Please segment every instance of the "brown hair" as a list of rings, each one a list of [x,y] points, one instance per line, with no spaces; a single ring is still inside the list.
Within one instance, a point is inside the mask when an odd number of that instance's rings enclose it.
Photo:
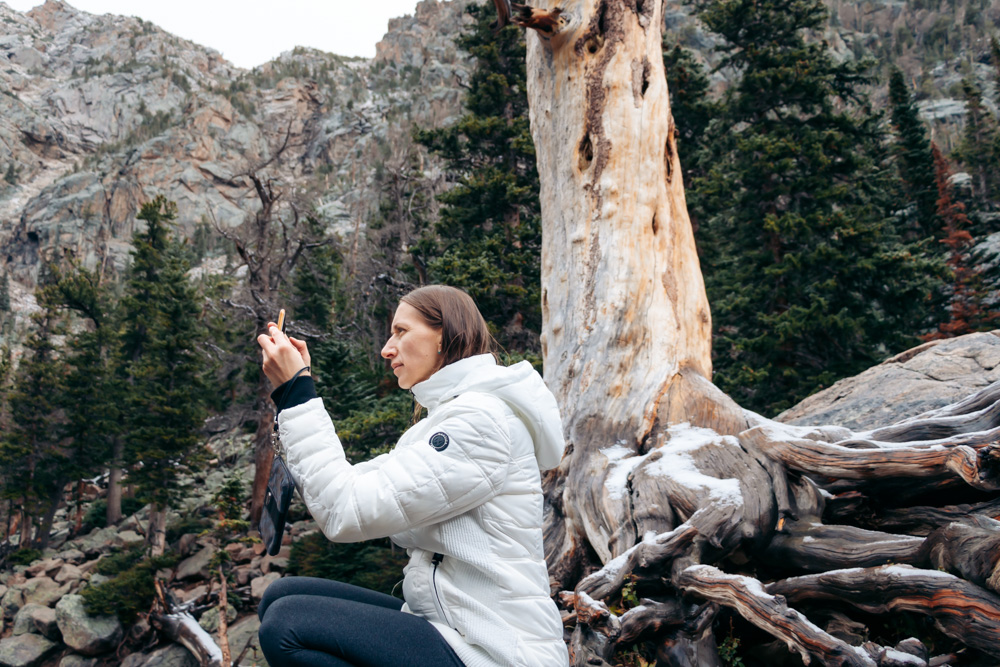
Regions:
[[[401,298],[401,302],[406,303],[418,311],[428,325],[442,332],[441,359],[442,367],[464,358],[489,353],[495,354],[496,342],[491,334],[485,321],[472,298],[461,289],[444,285],[429,285],[415,289]]]

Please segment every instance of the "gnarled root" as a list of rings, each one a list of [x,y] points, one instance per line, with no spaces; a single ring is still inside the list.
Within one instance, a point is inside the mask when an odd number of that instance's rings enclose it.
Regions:
[[[935,570],[924,570],[905,565],[890,565],[874,568],[856,568],[790,578],[767,585],[764,589],[770,594],[783,596],[791,603],[807,600],[839,600],[871,613],[884,613],[892,611],[912,611],[932,617],[936,625],[943,633],[985,653],[1000,657],[1000,597],[956,576]]]
[[[866,654],[821,630],[800,613],[788,606],[782,597],[767,593],[759,581],[747,576],[727,574],[711,565],[691,565],[675,571],[672,580],[680,590],[734,609],[745,619],[785,642],[789,649],[797,652],[808,665],[814,657],[826,665],[840,666],[873,667],[877,664]]]

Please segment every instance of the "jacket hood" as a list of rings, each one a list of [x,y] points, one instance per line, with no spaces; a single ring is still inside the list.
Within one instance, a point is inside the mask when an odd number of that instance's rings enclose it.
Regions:
[[[483,354],[459,360],[439,370],[426,380],[413,386],[411,390],[419,403],[430,410],[466,392],[473,391],[492,395],[504,401],[525,425],[533,441],[539,468],[543,471],[556,467],[562,458],[565,446],[560,415],[556,401],[541,377],[526,360],[508,367],[498,365],[492,354]]]

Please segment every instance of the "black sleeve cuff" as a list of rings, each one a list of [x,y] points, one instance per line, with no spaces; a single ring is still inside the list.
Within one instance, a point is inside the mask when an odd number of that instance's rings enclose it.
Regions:
[[[284,383],[275,389],[271,394],[271,398],[277,408],[279,415],[282,410],[302,404],[312,399],[317,397],[315,386],[312,376],[301,376]]]

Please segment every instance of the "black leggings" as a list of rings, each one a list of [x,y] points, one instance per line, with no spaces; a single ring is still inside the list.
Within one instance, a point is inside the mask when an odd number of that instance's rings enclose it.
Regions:
[[[462,662],[437,630],[426,619],[400,611],[402,601],[391,596],[335,581],[308,577],[288,577],[274,581],[266,590],[258,607],[260,622],[259,637],[261,648],[269,664],[275,667],[464,667]]]

